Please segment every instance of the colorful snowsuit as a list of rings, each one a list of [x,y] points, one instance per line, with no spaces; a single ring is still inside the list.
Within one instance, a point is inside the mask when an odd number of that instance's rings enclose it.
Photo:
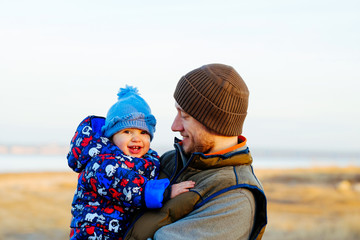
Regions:
[[[164,193],[169,185],[169,179],[156,180],[159,172],[159,158],[156,152],[150,149],[148,153],[141,158],[137,158],[126,155],[114,144],[107,138],[102,136],[101,132],[101,128],[104,124],[105,118],[93,116],[89,116],[82,121],[77,129],[71,142],[70,151],[67,157],[69,167],[79,173],[78,184],[74,197],[72,205],[72,219],[70,227],[72,228],[72,239],[90,239],[89,236],[93,237],[108,236],[112,239],[121,239],[124,233],[130,224],[130,220],[136,210],[144,207],[151,208],[161,208],[164,197]]]

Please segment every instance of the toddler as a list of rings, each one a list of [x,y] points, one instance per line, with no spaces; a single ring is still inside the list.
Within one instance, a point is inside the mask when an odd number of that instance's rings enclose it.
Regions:
[[[71,211],[72,215],[70,240],[85,239],[121,239],[129,226],[133,215],[139,208],[160,208],[165,201],[187,191],[194,186],[194,182],[190,181],[183,182],[169,186],[169,179],[157,179],[160,166],[158,154],[149,147],[155,131],[156,120],[144,99],[140,97],[136,88],[127,86],[118,92],[118,100],[109,110],[106,118],[94,116],[87,117],[79,125],[71,142],[70,150],[67,157],[69,167],[79,173],[78,184],[74,197]]]

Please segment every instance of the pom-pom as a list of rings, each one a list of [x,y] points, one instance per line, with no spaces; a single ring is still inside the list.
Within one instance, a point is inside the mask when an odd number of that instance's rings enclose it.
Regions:
[[[120,88],[120,89],[117,95],[118,96],[118,100],[120,100],[120,99],[129,95],[133,95],[134,94],[139,95],[138,90],[136,87],[126,85],[125,88]]]

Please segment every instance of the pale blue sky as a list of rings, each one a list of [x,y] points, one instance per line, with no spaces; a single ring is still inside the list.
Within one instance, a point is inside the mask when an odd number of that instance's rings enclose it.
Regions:
[[[0,130],[0,144],[17,143],[24,144],[53,142],[63,144],[68,144],[78,123],[87,115],[105,115],[109,107],[115,102],[118,89],[126,84],[137,86],[141,94],[149,103],[158,121],[153,148],[164,146],[171,149],[173,137],[178,135],[171,132],[170,125],[175,113],[172,95],[178,79],[189,71],[202,65],[215,62],[232,65],[245,80],[250,90],[250,105],[244,129],[250,147],[259,148],[355,151],[360,151],[360,93],[360,1],[308,1],[304,0],[286,1],[155,1],[137,1],[133,3],[122,1],[14,1],[0,2],[0,103],[1,111]]]

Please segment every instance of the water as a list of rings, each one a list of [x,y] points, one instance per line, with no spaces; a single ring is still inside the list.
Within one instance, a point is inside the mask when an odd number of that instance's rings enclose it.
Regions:
[[[328,157],[282,157],[278,158],[272,157],[255,157],[253,164],[254,168],[269,169],[277,169],[281,168],[286,169],[301,168],[324,167],[344,167],[355,166],[360,167],[360,159],[358,158],[347,157],[345,158],[336,157],[332,158]]]
[[[66,156],[38,155],[15,155],[7,154],[5,155],[0,155],[0,173],[21,172],[38,172],[53,171],[51,172],[71,171],[67,164],[67,160]]]
[[[41,172],[50,171],[54,172],[67,171],[72,171],[68,166],[66,156],[36,155],[17,155],[5,154],[0,156],[0,173],[29,172]],[[360,167],[360,158],[342,158],[338,157],[334,158],[328,158],[296,157],[254,157],[253,165],[255,169],[272,169],[281,168],[285,169],[298,168],[325,167],[342,167],[355,166]]]

